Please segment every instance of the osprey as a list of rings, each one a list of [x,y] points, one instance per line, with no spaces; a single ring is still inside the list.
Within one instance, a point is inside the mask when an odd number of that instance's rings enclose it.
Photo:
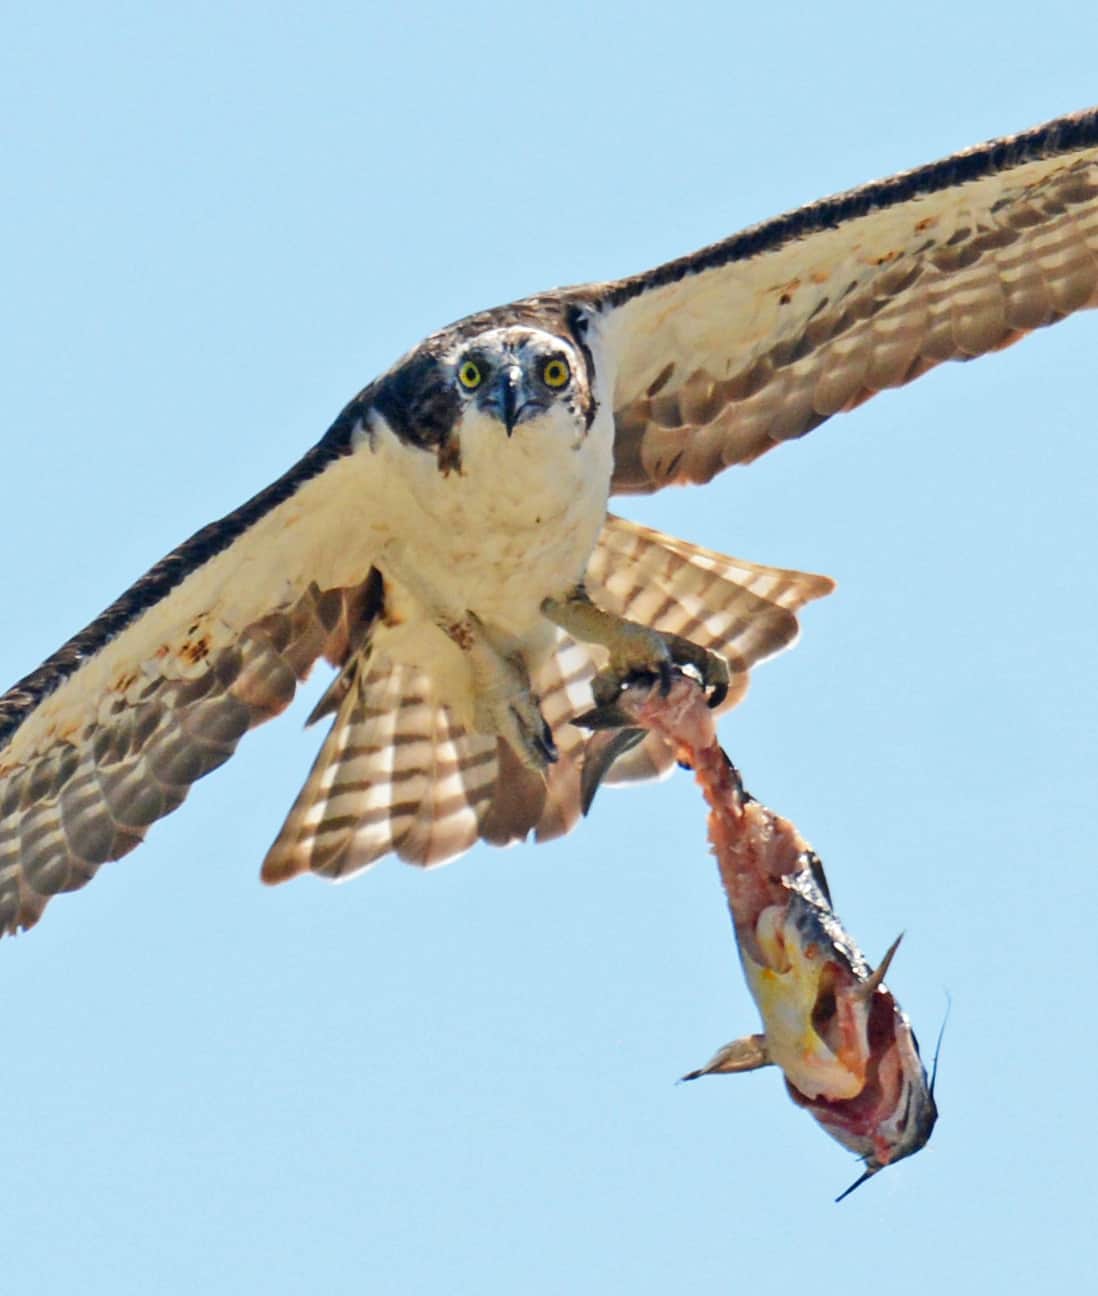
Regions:
[[[430,336],[352,399],[317,445],[267,489],[169,554],[100,616],[0,699],[0,934],[33,925],[52,895],[83,886],[102,864],[134,849],[153,822],[179,806],[193,782],[228,759],[246,730],[281,711],[319,657],[338,669],[312,718],[333,717],[313,769],[262,867],[267,882],[307,872],[346,877],[391,851],[418,865],[441,863],[482,839],[499,844],[566,833],[581,814],[587,737],[572,722],[595,701],[607,706],[629,677],[687,666],[723,708],[742,697],[750,667],[795,639],[798,609],[831,589],[828,578],[746,564],[608,514],[607,497],[705,481],[946,360],[977,357],[1098,301],[1098,110],[1090,110],[808,206],[632,278],[557,290],[466,318]],[[671,767],[672,751],[651,732],[604,771],[610,781],[649,777]]]

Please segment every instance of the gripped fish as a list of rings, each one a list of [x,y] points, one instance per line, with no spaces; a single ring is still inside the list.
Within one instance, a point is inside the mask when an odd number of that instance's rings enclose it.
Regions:
[[[792,824],[751,797],[717,739],[712,716],[699,685],[677,671],[666,689],[649,679],[632,683],[610,704],[582,719],[592,727],[606,729],[603,760],[593,759],[586,773],[586,805],[612,762],[647,730],[654,730],[673,746],[681,764],[692,768],[709,806],[709,836],[732,917],[744,974],[763,1021],[763,1031],[730,1042],[685,1079],[776,1065],[783,1072],[790,1097],[864,1162],[865,1172],[842,1196],[883,1168],[923,1148],[938,1119],[932,1079],[928,1079],[910,1023],[883,980],[900,938],[873,971],[835,914],[821,862]]]

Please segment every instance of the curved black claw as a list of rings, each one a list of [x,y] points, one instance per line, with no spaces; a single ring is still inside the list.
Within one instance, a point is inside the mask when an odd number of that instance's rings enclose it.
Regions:
[[[601,672],[592,679],[592,692],[599,712],[611,709],[622,691],[634,685],[657,684],[661,697],[669,696],[675,673],[675,666],[671,659],[654,661],[651,668],[634,669],[621,676],[607,670]]]
[[[556,763],[559,759],[559,752],[548,724],[541,717],[541,729],[540,733],[528,727],[524,722],[524,717],[512,706],[512,713],[519,728],[528,745],[547,765]]]
[[[657,672],[659,680],[660,697],[666,698],[670,693],[673,676],[673,669],[671,660],[661,660],[657,665]]]
[[[715,709],[721,705],[727,697],[729,689],[728,679],[726,678],[713,684],[707,699],[708,708]]]
[[[730,669],[722,657],[678,635],[632,626],[625,641],[629,651],[611,655],[611,665],[598,673],[592,681],[592,690],[597,710],[604,711],[615,703],[623,688],[651,681],[657,681],[661,697],[668,697],[676,673],[686,668],[708,693],[707,703],[712,708],[720,706],[729,694]]]
[[[720,707],[728,695],[730,679],[729,667],[723,657],[680,636],[666,635],[665,640],[671,662],[677,667],[688,667],[698,678],[703,688],[708,691],[707,703],[710,708]]]
[[[495,713],[494,732],[508,744],[522,765],[534,772],[543,775],[547,767],[559,761],[559,753],[549,726],[531,697],[512,699]],[[493,732],[483,727],[480,732]]]

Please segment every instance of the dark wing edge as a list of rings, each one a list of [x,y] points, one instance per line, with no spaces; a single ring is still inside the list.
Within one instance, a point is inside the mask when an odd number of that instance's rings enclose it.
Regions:
[[[114,640],[148,610],[171,594],[189,575],[227,549],[238,538],[336,460],[349,452],[350,422],[342,419],[292,468],[237,509],[200,529],[143,575],[96,618],[0,697],[0,770],[3,766],[4,749],[33,711],[90,658]]]
[[[616,371],[614,492],[647,493],[673,483],[702,483],[731,464],[749,462],[782,441],[802,436],[837,412],[852,409],[881,390],[905,384],[946,359],[966,359],[1005,347],[1028,332],[1098,302],[1098,109],[1090,109],[820,201],[755,226],[714,245],[627,279],[570,290],[565,295],[586,313],[591,346],[607,348]]]
[[[314,516],[330,481],[341,482],[358,411],[353,401],[321,441],[284,475],[230,515],[205,527],[156,565],[97,618],[0,699],[0,935],[33,926],[51,895],[83,886],[104,862],[124,856],[142,840],[151,824],[181,805],[192,783],[227,760],[246,731],[283,710],[319,656],[341,660],[362,608],[359,589],[321,587],[308,576],[309,555],[295,552],[302,545],[323,549],[323,516],[310,526],[301,515]]]

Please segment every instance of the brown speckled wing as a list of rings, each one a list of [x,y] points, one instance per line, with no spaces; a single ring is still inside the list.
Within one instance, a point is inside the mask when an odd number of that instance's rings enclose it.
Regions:
[[[330,521],[364,496],[362,476],[348,452],[348,420],[342,420],[298,465],[235,512],[203,529],[156,566],[87,627],[0,699],[0,936],[36,923],[51,896],[83,886],[103,864],[133,850],[154,822],[179,806],[193,783],[228,759],[247,730],[283,710],[319,655],[342,661],[352,626],[356,635],[370,615],[362,600],[369,595],[373,536],[349,537]]]
[[[429,677],[373,651],[350,663],[333,694],[336,716],[311,772],[263,865],[263,879],[274,884],[309,871],[339,880],[358,873],[391,852],[409,863],[430,867],[461,855],[479,839],[503,847],[526,839],[549,840],[570,831],[582,814],[582,769],[593,739],[569,721],[592,706],[591,678],[604,661],[602,650],[579,644],[558,631],[555,649],[534,673],[532,684],[561,756],[544,779],[524,768],[502,740],[465,731],[448,707],[433,701]],[[608,517],[589,568],[588,588],[599,605],[725,653],[734,672],[726,708],[744,696],[750,667],[793,642],[797,633],[796,612],[807,602],[832,590],[829,578],[759,566],[723,556],[616,517]],[[659,776],[674,764],[669,747],[653,734],[614,765],[606,781],[621,782]]]
[[[880,391],[905,384],[946,359],[968,359],[1004,347],[1031,331],[1098,302],[1098,110],[1090,110],[811,205],[632,279],[572,291],[591,313],[590,341],[596,356],[602,348],[616,370],[615,409],[616,430],[614,492],[650,492],[671,483],[704,483],[728,465],[751,461],[780,442],[800,437],[838,412],[853,408]]]
[[[3,771],[0,798],[0,935],[36,923],[49,897],[84,886],[103,863],[123,856],[140,843],[151,824],[181,805],[192,783],[228,760],[246,731],[283,710],[313,663],[339,636],[341,598],[321,595],[314,585],[292,605],[253,621],[232,643],[190,661],[161,658],[162,669],[140,668],[103,694],[94,713],[78,731],[54,739],[34,759]]]

